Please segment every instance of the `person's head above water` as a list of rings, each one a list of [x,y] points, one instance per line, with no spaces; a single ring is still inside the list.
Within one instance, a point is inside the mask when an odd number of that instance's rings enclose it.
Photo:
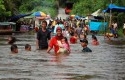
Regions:
[[[16,44],[12,44],[10,50],[11,48],[11,52],[14,53],[18,53],[18,48]]]
[[[96,36],[94,35],[92,35],[92,39],[98,41]]]
[[[27,51],[31,51],[31,45],[30,44],[26,44],[25,47],[26,52]]]
[[[16,38],[12,36],[9,36],[8,40],[8,44],[12,44],[16,42]]]

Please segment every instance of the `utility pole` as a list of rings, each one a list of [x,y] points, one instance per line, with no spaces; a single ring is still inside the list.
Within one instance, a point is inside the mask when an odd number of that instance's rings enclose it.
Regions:
[[[109,27],[111,26],[112,20],[112,10],[110,8],[110,16]],[[109,4],[112,4],[112,0],[110,1],[111,3]]]
[[[112,0],[111,0],[111,4],[112,4]]]

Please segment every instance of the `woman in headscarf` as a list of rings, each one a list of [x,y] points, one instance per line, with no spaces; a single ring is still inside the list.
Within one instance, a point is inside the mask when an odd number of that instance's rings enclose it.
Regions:
[[[55,55],[58,55],[57,51],[59,50],[59,43],[57,42],[61,42],[61,41],[64,37],[62,33],[62,28],[61,27],[57,27],[56,31],[56,35],[53,37],[51,39],[49,43],[49,46],[47,50],[47,52],[48,54],[53,47],[54,47]]]

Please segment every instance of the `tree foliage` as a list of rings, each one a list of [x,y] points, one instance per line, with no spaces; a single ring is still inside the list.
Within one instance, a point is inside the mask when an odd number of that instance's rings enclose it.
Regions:
[[[19,11],[22,13],[29,12],[42,11],[46,13],[47,14],[51,15],[53,18],[57,13],[57,7],[56,9],[57,6],[55,0],[34,0],[30,1],[32,0],[28,0],[26,1],[27,0],[22,0],[22,4],[24,4],[19,7]],[[30,5],[29,6],[29,4],[30,4]]]
[[[19,14],[26,13],[30,13],[36,11],[42,11],[48,14],[52,15],[53,18],[56,14],[57,16],[57,11],[58,13],[57,9],[57,5],[55,0],[0,0],[0,12],[1,10],[0,15],[2,18],[8,18],[6,17],[13,16]]]
[[[74,1],[75,5],[74,3],[73,8],[71,14],[75,14],[81,16],[86,16],[91,14],[95,11],[99,9],[103,10],[107,8],[107,7],[111,2],[111,0],[77,0],[77,2]],[[125,20],[123,20],[125,13],[121,13],[115,12],[111,14],[116,17],[112,17],[112,21],[117,21],[119,26],[120,26],[124,25],[121,23],[125,22]],[[120,6],[125,6],[125,1],[123,0],[112,0],[112,3],[117,5]]]
[[[95,11],[99,9],[102,9],[107,5],[103,3],[108,3],[104,0],[78,0],[78,2],[76,2],[73,6],[72,14],[76,14],[84,16],[88,15]]]
[[[6,18],[2,16],[7,16],[11,14],[12,13],[8,10],[7,10],[5,5],[4,4],[4,0],[0,0],[0,21],[6,20],[4,19]]]
[[[57,2],[59,1],[62,3],[60,4],[65,4],[65,1],[68,1],[66,0],[0,0],[0,16],[2,16],[2,18],[15,15],[23,13],[28,13],[36,11],[42,11],[48,14],[49,14],[53,17],[57,15],[58,11],[57,11],[59,3]],[[73,9],[71,14],[75,14],[83,16],[85,16],[92,13],[93,12],[99,9],[103,9],[102,10],[104,9],[111,3],[110,0],[68,0],[73,2],[74,2]],[[125,5],[125,1],[123,0],[112,0],[114,4],[121,6],[124,6]]]
[[[74,1],[75,4],[73,5],[73,9],[71,14],[77,14],[83,16],[89,15],[90,14],[99,9],[103,10],[104,9],[108,6],[111,2],[110,0],[77,0],[77,2]],[[113,3],[120,6],[124,6],[125,5],[125,1],[121,0],[112,0],[112,3]]]

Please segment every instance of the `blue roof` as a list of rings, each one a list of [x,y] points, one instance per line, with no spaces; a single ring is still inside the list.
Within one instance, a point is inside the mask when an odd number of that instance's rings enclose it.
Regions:
[[[9,22],[15,22],[21,18],[26,17],[24,16],[29,16],[33,13],[28,13],[30,14],[21,14],[13,16],[9,19]]]
[[[109,4],[109,6],[104,10],[102,11],[105,12],[110,12],[111,9],[112,11],[113,12],[125,12],[125,7],[117,6],[114,4]]]

